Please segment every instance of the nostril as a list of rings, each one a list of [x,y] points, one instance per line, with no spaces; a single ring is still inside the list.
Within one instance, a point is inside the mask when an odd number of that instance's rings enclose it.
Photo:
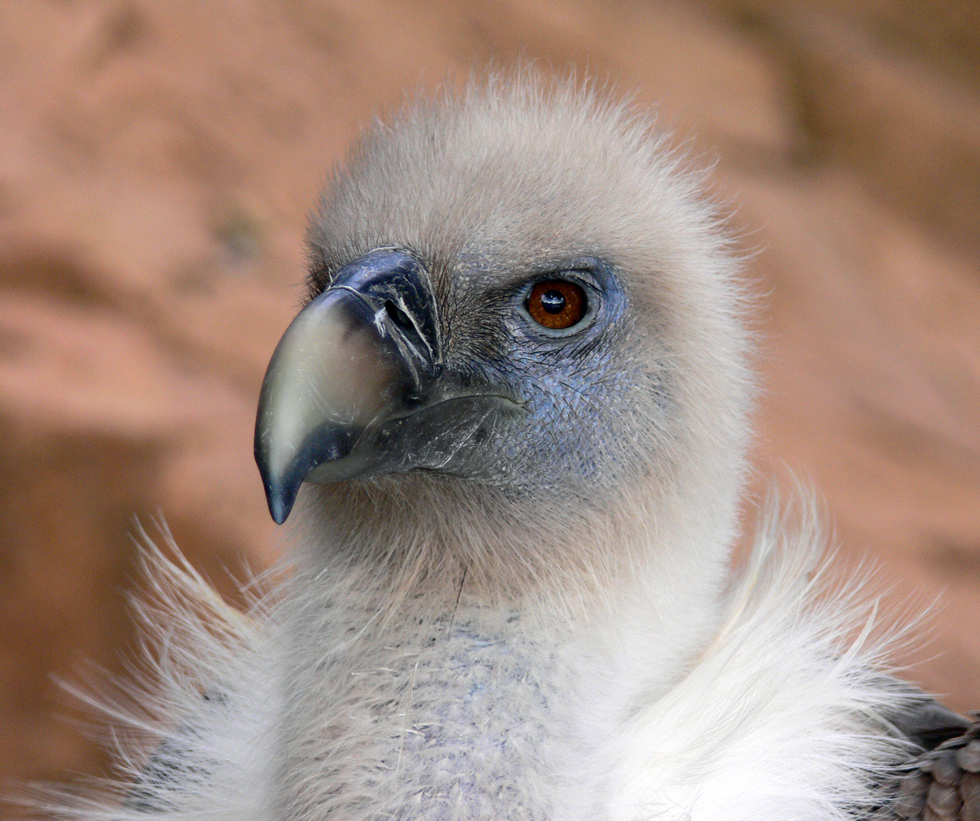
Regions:
[[[404,329],[413,329],[414,326],[408,315],[391,300],[387,300],[384,305],[386,311],[395,324]]]

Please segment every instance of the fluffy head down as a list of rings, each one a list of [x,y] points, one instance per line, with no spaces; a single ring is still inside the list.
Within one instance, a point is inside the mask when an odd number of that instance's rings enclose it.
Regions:
[[[349,557],[384,545],[385,561],[419,575],[456,578],[447,568],[468,570],[472,584],[505,591],[527,587],[528,580],[603,579],[665,544],[712,545],[717,555],[699,557],[702,573],[723,560],[742,483],[751,389],[737,265],[712,207],[702,197],[703,176],[689,170],[651,121],[625,105],[608,101],[595,87],[525,75],[491,80],[408,106],[389,121],[370,128],[323,196],[310,230],[311,294],[321,293],[342,266],[375,248],[406,248],[420,259],[433,283],[447,370],[515,398],[527,412],[519,424],[500,426],[484,441],[463,444],[480,455],[478,465],[465,476],[426,472],[357,480],[308,492],[305,509],[314,533],[336,533]],[[599,309],[587,330],[564,336],[537,333],[520,311],[527,282],[580,271]]]

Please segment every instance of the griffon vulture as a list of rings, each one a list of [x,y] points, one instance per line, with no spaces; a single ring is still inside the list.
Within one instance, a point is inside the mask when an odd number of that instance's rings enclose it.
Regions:
[[[193,572],[157,562],[158,583],[169,590],[160,689],[141,698],[147,713],[130,721],[160,735],[147,757],[131,754],[112,798],[55,798],[59,818],[261,821],[456,820],[599,821],[763,819],[978,818],[980,746],[967,722],[882,670],[884,648],[868,629],[875,611],[854,588],[836,589],[817,559],[824,545],[813,516],[764,515],[747,567],[733,578],[730,557],[744,485],[753,387],[739,263],[698,176],[643,116],[587,85],[538,79],[527,72],[417,102],[367,131],[323,195],[310,226],[308,298],[272,356],[259,404],[254,450],[274,519],[294,518],[291,575],[245,617],[226,608]]]

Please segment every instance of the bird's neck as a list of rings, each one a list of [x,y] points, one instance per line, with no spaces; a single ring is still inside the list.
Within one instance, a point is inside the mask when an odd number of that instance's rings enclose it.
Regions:
[[[601,796],[605,785],[594,782],[593,751],[608,744],[637,705],[669,689],[693,662],[692,656],[708,642],[716,613],[689,601],[652,603],[640,585],[619,597],[616,609],[595,601],[590,610],[525,599],[522,606],[489,604],[457,580],[443,588],[421,586],[399,594],[395,605],[382,600],[382,590],[365,566],[324,571],[313,562],[296,570],[285,605],[282,677],[284,719],[277,729],[282,793],[291,806],[330,808],[322,817],[357,817],[358,796],[368,795],[394,817],[445,818],[446,787],[463,817],[587,818],[589,797]],[[507,796],[496,796],[502,783],[512,787]]]
[[[285,598],[282,679],[286,718],[279,727],[285,793],[293,802],[332,806],[340,816],[354,805],[351,794],[307,795],[325,767],[344,776],[328,782],[359,786],[389,801],[394,818],[422,794],[423,810],[413,810],[413,818],[439,817],[434,787],[443,773],[512,773],[511,784],[531,785],[539,792],[513,796],[515,813],[521,806],[540,808],[540,817],[577,817],[563,808],[579,789],[586,789],[587,774],[580,772],[590,750],[639,704],[671,688],[709,641],[717,623],[720,574],[706,569],[704,549],[674,543],[670,552],[614,540],[650,541],[656,534],[625,532],[580,533],[575,542],[533,544],[533,530],[524,534],[524,549],[551,559],[551,567],[510,555],[511,566],[486,552],[472,510],[441,519],[437,510],[396,509],[372,518],[363,498],[350,508],[332,506],[314,520],[309,532],[320,534],[301,541]],[[576,560],[601,547],[633,557],[627,573],[610,561],[606,567],[575,567]],[[488,584],[487,574],[505,565],[520,583]],[[494,533],[497,550],[516,550],[520,535]],[[473,801],[491,786],[472,785]],[[506,818],[508,805],[492,807]],[[428,518],[415,527],[412,516]]]
[[[496,497],[462,492],[460,484],[422,476],[343,488],[327,487],[307,495],[302,513],[308,527],[296,550],[295,603],[308,624],[324,624],[323,647],[330,646],[332,614],[344,610],[343,620],[381,641],[387,627],[396,624],[488,623],[487,629],[506,641],[507,625],[519,624],[556,647],[568,642],[595,641],[610,652],[623,647],[624,657],[610,663],[617,668],[627,665],[635,638],[637,654],[655,658],[663,672],[648,670],[646,674],[665,681],[708,641],[718,622],[719,603],[727,576],[732,514],[727,510],[711,511],[702,500],[699,515],[686,519],[664,511],[698,509],[698,505],[676,498],[633,509],[624,498],[619,500],[619,518],[569,506],[517,505]],[[502,625],[493,621],[507,613]]]
[[[703,516],[696,526],[635,514],[625,517],[630,526],[594,519],[591,525],[568,516],[571,527],[537,527],[525,511],[489,510],[466,497],[444,495],[442,486],[422,484],[400,498],[389,492],[373,496],[355,489],[355,499],[313,497],[305,512],[311,525],[297,552],[297,572],[288,598],[299,660],[340,652],[363,656],[384,667],[383,654],[401,655],[414,642],[445,651],[447,664],[466,634],[502,655],[533,646],[542,663],[551,652],[577,659],[588,688],[603,678],[628,701],[634,688],[647,696],[670,686],[711,639],[719,620],[721,592],[727,576],[729,528],[708,529],[700,522],[721,520]],[[397,505],[398,498],[413,499],[413,504]]]

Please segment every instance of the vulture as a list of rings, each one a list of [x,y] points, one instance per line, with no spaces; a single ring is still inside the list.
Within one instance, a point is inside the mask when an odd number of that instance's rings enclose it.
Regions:
[[[109,703],[122,745],[120,772],[100,790],[47,795],[45,817],[78,821],[680,821],[980,818],[979,728],[895,676],[887,664],[895,634],[876,630],[876,600],[856,582],[837,584],[822,557],[826,541],[811,504],[765,506],[748,559],[737,573],[730,568],[745,491],[753,389],[750,307],[738,254],[703,177],[646,115],[594,84],[522,72],[486,77],[415,100],[369,128],[334,174],[310,221],[307,299],[271,357],[258,404],[254,451],[273,519],[289,523],[289,565],[244,614],[226,605],[186,563],[147,551],[159,596],[145,617],[160,646],[152,688]]]

